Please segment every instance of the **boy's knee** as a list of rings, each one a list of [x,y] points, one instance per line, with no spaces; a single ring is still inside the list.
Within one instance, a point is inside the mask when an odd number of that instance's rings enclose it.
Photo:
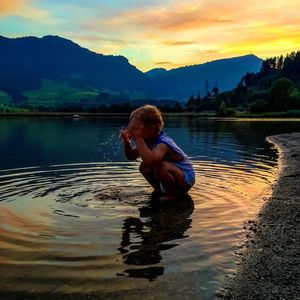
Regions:
[[[153,167],[152,167],[148,165],[144,164],[144,162],[142,162],[139,167],[140,174],[141,172],[144,176],[145,175],[153,173]]]
[[[159,178],[163,177],[166,173],[167,171],[168,173],[168,168],[166,162],[162,161],[162,162],[156,165],[155,168],[155,173],[157,178]]]

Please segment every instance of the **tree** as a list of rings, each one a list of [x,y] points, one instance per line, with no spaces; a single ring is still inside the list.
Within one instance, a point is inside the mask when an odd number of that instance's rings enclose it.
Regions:
[[[215,86],[212,91],[213,91],[213,92],[216,97],[219,93],[219,90],[217,86]]]
[[[186,105],[187,111],[196,111],[197,108],[196,101],[193,95],[189,98],[189,99]]]
[[[226,116],[227,114],[227,109],[226,104],[223,100],[218,108],[217,113],[219,116]]]
[[[287,109],[287,103],[290,95],[293,90],[293,82],[289,79],[285,77],[284,77],[275,81],[272,86],[270,92],[270,103],[271,107],[277,111],[279,110],[283,110]]]
[[[278,59],[277,62],[277,68],[278,70],[282,70],[283,69],[284,59],[282,54]]]

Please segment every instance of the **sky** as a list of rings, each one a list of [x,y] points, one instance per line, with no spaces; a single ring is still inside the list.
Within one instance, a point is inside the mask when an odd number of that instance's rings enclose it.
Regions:
[[[262,58],[274,56],[300,50],[300,37],[299,0],[168,0],[35,0],[0,0],[0,35],[8,37],[57,35],[72,40],[82,46],[98,53],[109,55],[122,55],[128,58],[131,64],[143,71],[161,67],[169,69],[187,65],[198,64],[213,60],[250,54],[254,54]]]

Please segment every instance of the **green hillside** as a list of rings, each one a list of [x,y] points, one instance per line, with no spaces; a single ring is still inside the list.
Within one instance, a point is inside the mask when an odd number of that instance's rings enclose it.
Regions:
[[[281,56],[268,58],[262,62],[261,70],[256,73],[247,73],[241,79],[236,88],[225,92],[220,93],[217,85],[211,90],[207,89],[207,93],[205,97],[201,98],[199,94],[196,98],[192,94],[186,106],[187,111],[192,112],[199,112],[209,110],[215,110],[219,116],[257,116],[268,117],[272,116],[281,117],[300,117],[300,51],[285,55],[285,57]]]
[[[0,90],[0,105],[8,104],[12,103],[12,100],[10,95]]]
[[[274,112],[276,116],[300,116],[300,51],[285,55],[285,57],[281,56],[269,58],[263,61],[261,69],[258,73],[248,73],[242,77],[236,88],[230,91],[215,94],[213,101],[215,110],[221,115],[233,115],[236,111],[240,111],[255,114],[264,114],[269,116],[270,112]]]
[[[27,90],[23,92],[26,99],[23,104],[30,107],[36,107],[44,105],[51,107],[56,107],[62,105],[74,104],[87,103],[92,103],[96,101],[99,91],[95,89],[81,88],[76,88],[72,86],[69,82],[65,81],[54,81],[46,79],[42,79],[41,89]]]

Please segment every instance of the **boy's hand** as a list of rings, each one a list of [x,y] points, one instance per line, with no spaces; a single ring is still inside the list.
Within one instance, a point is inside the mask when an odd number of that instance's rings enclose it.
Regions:
[[[132,138],[135,140],[139,139],[143,139],[143,128],[139,127],[137,128],[133,128],[135,129],[131,131]]]
[[[120,132],[120,137],[123,141],[124,142],[128,142],[129,144],[130,140],[130,135],[128,130],[126,129],[121,129]]]

